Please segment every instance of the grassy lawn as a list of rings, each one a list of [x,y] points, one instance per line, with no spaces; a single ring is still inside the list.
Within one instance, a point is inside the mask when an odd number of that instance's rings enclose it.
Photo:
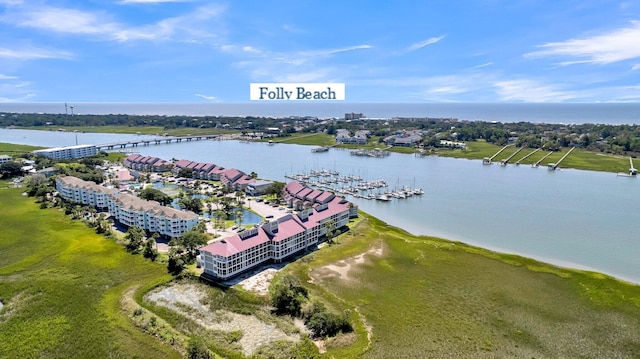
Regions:
[[[372,343],[368,349],[364,325],[356,326],[358,337],[350,346],[328,347],[328,354],[337,357],[399,358],[420,357],[527,357],[636,358],[640,356],[640,287],[624,283],[603,275],[560,268],[517,256],[500,254],[434,238],[414,236],[367,216],[361,223],[338,239],[339,243],[314,253],[312,261],[299,261],[286,268],[305,281],[311,280],[312,293],[332,299],[335,307],[350,310],[355,319],[360,312],[372,329]],[[382,247],[383,255],[367,254],[365,263],[357,265],[350,272],[347,280],[323,272],[323,266],[377,247]]]
[[[629,157],[598,153],[576,148],[571,154],[562,161],[559,167],[611,172],[627,172],[629,168]],[[463,150],[458,149],[452,150],[438,150],[437,155],[445,157],[463,158],[474,159],[482,159],[485,157],[491,157],[503,146],[498,146],[482,141],[476,141],[474,142],[467,142],[467,149]],[[570,149],[565,148],[552,154],[539,164],[545,166],[550,163],[555,163]],[[538,161],[549,152],[541,149],[521,162],[523,164],[532,164]],[[498,162],[516,151],[518,149],[514,146],[506,149],[494,158],[494,162]],[[529,153],[534,149],[525,148],[511,159],[510,163],[514,163]]]
[[[138,127],[120,126],[57,126],[53,128],[38,126],[32,127],[24,127],[25,129],[40,130],[52,130],[64,129],[67,131],[72,131],[98,133],[111,133],[134,134],[139,133],[145,135],[159,135],[166,134],[170,136],[204,135],[235,133],[239,132],[236,130],[230,130],[215,128],[195,128],[191,127],[187,128],[165,129],[161,126],[142,126]]]
[[[171,280],[163,265],[152,263],[139,256],[132,256],[114,242],[96,234],[82,223],[68,219],[61,211],[54,209],[43,210],[31,199],[21,195],[21,189],[8,189],[5,182],[0,182],[0,222],[3,229],[0,233],[0,300],[6,305],[0,312],[0,358],[106,358],[110,357],[119,358],[175,358],[180,356],[177,352],[136,328],[122,311],[120,301],[124,292],[134,286],[143,289]]]
[[[0,154],[12,155],[16,154],[20,154],[36,150],[41,149],[44,147],[25,145],[6,143],[0,143]]]
[[[274,143],[278,143],[297,144],[302,145],[325,146],[335,145],[335,138],[336,137],[321,133],[297,133],[289,136],[283,137],[278,137],[272,139]],[[261,140],[264,142],[268,141],[269,138]]]

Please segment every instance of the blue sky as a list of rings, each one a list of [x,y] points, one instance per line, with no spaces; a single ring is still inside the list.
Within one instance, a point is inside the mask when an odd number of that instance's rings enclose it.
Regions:
[[[92,0],[76,1],[0,0],[0,102],[248,102],[250,82],[345,82],[347,102],[640,102],[640,1],[579,0],[359,1],[232,1],[223,2],[154,0]]]

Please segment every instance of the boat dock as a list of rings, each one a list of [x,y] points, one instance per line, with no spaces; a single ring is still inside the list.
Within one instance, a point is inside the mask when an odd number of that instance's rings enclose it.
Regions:
[[[540,150],[540,148],[538,148],[529,153],[524,156],[517,161],[516,162],[515,164],[518,165],[524,160],[533,154]]]
[[[522,151],[523,147],[520,147],[512,154],[506,158],[501,161],[501,166],[506,166],[511,159],[517,154],[521,151]]]
[[[204,139],[217,139],[220,135],[198,135],[196,136],[167,136],[151,139],[146,139],[125,141],[96,145],[97,150],[112,150],[116,148],[123,149],[127,147],[137,147],[140,145],[144,146],[148,146],[152,144],[158,145],[163,143],[168,144],[174,142],[178,143],[184,140],[185,142],[198,141]]]
[[[483,159],[483,163],[484,165],[488,165],[492,164],[493,159],[497,156],[507,148],[513,146],[512,144],[508,144],[510,145],[506,145],[499,150],[491,157],[490,158],[486,157]]]
[[[637,174],[637,169],[634,167],[632,157],[629,157],[630,167],[628,173],[618,173],[618,176],[631,177],[635,177]]]
[[[390,189],[386,180],[382,179],[367,181],[356,175],[341,175],[336,171],[321,169],[323,170],[312,170],[308,173],[304,172],[283,176],[286,178],[298,181],[312,187],[330,191],[338,194],[351,196],[355,198],[382,201],[390,201],[393,199],[403,199],[424,194],[424,191],[420,188],[414,188],[407,186],[398,186],[394,189]]]
[[[553,154],[553,151],[551,151],[548,153],[539,160],[533,164],[532,165],[533,168],[537,168],[542,161],[546,159],[546,158],[552,154]]]
[[[562,161],[576,148],[574,147],[572,147],[569,151],[562,156],[559,161],[555,163],[551,163],[548,165],[548,169],[552,170],[556,170],[559,166]]]

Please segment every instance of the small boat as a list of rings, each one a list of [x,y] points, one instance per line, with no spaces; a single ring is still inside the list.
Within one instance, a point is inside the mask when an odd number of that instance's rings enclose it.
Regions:
[[[273,140],[269,140],[268,143],[268,145],[274,145],[274,144]]]
[[[376,196],[376,200],[381,201],[390,201],[390,199],[387,195],[383,194],[379,194],[381,195]]]

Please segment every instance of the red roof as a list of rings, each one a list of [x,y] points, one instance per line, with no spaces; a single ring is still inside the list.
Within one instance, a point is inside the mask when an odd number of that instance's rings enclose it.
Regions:
[[[272,241],[278,242],[296,235],[305,231],[305,227],[297,221],[296,221],[292,215],[288,220],[284,220],[278,224],[278,231]]]
[[[175,167],[180,168],[185,168],[193,161],[183,159],[181,160],[180,160],[175,163]]]
[[[303,189],[307,187],[296,181],[291,181],[293,182],[289,182],[285,187],[286,191],[293,195],[297,193]]]
[[[305,198],[307,195],[311,194],[314,190],[310,188],[306,187],[305,188],[297,193],[296,196],[297,197],[301,199]]]
[[[324,191],[321,195],[314,199],[320,203],[324,203],[333,199],[335,196],[334,194],[330,192]]]
[[[205,251],[215,255],[219,255],[224,257],[228,257],[232,255],[257,246],[268,241],[270,239],[268,234],[262,228],[258,228],[257,233],[254,235],[244,239],[241,238],[239,234],[227,238],[223,240],[212,243],[204,247],[200,248],[200,251]]]

